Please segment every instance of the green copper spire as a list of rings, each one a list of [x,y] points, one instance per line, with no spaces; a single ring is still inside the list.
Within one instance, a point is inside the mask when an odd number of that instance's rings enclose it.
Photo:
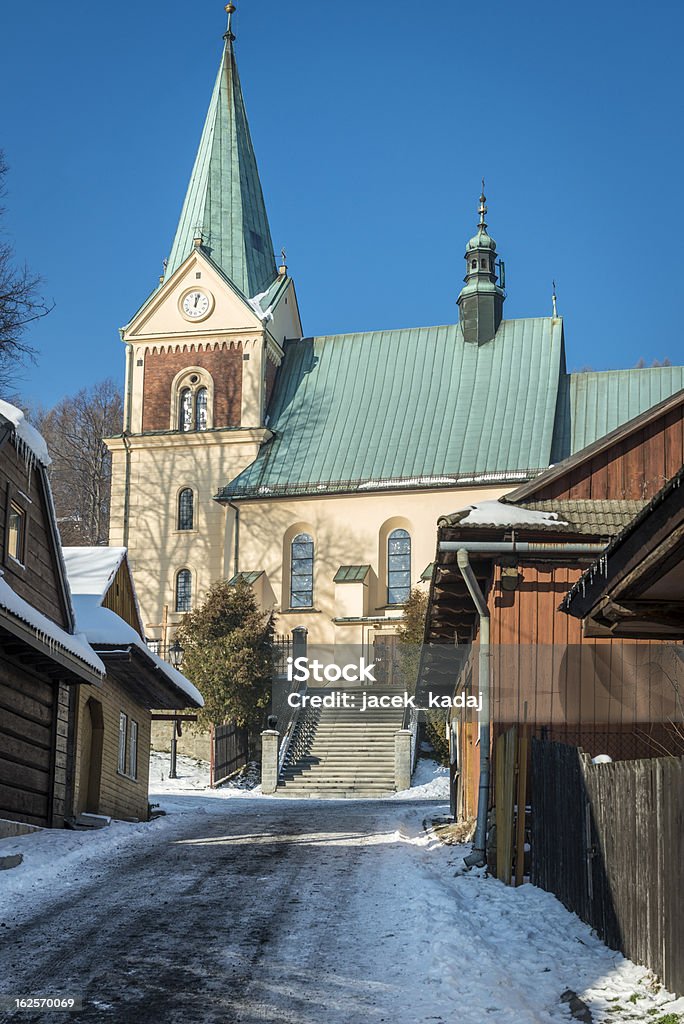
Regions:
[[[166,281],[191,253],[196,239],[201,239],[202,248],[246,297],[252,297],[266,290],[277,276],[272,241],[233,48],[234,37],[231,26],[235,6],[230,2],[226,8],[228,19],[224,51],[192,174],[165,274]]]
[[[491,340],[495,335],[502,320],[503,302],[505,298],[502,261],[497,261],[496,243],[488,233],[488,227],[485,218],[487,214],[486,197],[484,191],[485,184],[483,179],[478,213],[479,217],[477,233],[468,241],[465,254],[466,266],[465,286],[458,297],[459,315],[465,341],[481,345]],[[497,270],[500,270],[500,283],[497,282]]]

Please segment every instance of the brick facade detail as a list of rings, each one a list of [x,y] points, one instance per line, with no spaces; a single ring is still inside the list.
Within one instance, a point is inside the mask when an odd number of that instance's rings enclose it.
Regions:
[[[214,384],[214,404],[213,427],[236,427],[240,425],[241,412],[243,356],[241,345],[229,347],[225,346],[211,350],[158,351],[154,349],[146,354],[144,371],[142,432],[170,429],[172,387],[174,379],[184,368],[194,366],[204,369],[212,376]]]

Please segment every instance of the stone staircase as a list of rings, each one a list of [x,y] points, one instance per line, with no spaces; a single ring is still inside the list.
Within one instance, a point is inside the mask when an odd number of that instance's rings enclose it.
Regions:
[[[395,734],[403,726],[404,710],[395,708],[374,708],[363,711],[354,708],[322,709],[300,713],[299,729],[307,736],[303,744],[295,732],[291,748],[296,754],[287,757],[278,782],[278,794],[285,796],[330,798],[335,797],[349,798],[386,796],[395,792]],[[392,695],[397,692],[373,687],[373,696]]]

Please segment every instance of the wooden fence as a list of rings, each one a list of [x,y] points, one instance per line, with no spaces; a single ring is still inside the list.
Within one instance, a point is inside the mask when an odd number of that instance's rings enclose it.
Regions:
[[[527,788],[528,744],[527,730],[524,726],[519,734],[518,728],[513,726],[496,739],[494,766],[494,789],[496,813],[496,876],[507,885],[523,883],[525,868],[525,843]]]
[[[227,724],[214,727],[213,732],[211,771],[211,787],[218,785],[246,764],[248,759],[248,735],[247,730],[240,728],[231,722]]]
[[[578,747],[532,740],[532,881],[557,896],[566,906],[593,927],[606,944],[654,971],[669,990],[684,996],[684,762],[684,758],[663,758],[594,765]]]

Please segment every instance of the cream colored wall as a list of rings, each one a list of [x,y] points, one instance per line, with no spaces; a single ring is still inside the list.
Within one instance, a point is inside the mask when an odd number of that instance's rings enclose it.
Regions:
[[[90,713],[86,706],[89,697],[102,703],[104,726],[99,812],[118,819],[131,819],[148,820],[148,802],[151,713],[137,704],[119,684],[115,682],[109,674],[100,688],[81,686],[79,690],[76,731],[74,783],[74,809],[76,813],[84,809],[86,796],[81,791],[81,772],[87,726],[85,719]],[[133,780],[118,774],[119,716],[121,711],[138,724],[137,780]]]
[[[412,583],[416,586],[425,568],[434,560],[438,517],[483,500],[498,498],[511,488],[498,486],[467,489],[442,489],[435,491],[393,492],[263,501],[256,503],[240,502],[239,566],[241,571],[265,570],[276,597],[277,631],[284,633],[301,624],[308,629],[310,643],[366,642],[367,627],[334,624],[332,619],[349,614],[348,601],[336,604],[335,592],[351,585],[336,586],[332,579],[341,564],[370,564],[368,603],[368,615],[397,620],[401,609],[386,606],[386,555],[388,534],[395,528],[407,528],[412,540]],[[315,542],[314,610],[288,610],[289,546],[293,537],[300,532],[310,532]],[[227,523],[227,536],[233,532],[232,512]]]
[[[113,454],[112,511],[110,526],[110,544],[118,546],[128,541],[129,561],[139,599],[146,635],[159,638],[161,630],[150,628],[162,622],[164,606],[168,606],[170,624],[178,623],[183,615],[175,613],[175,578],[179,569],[188,568],[193,572],[194,601],[201,600],[213,582],[224,576],[225,510],[213,499],[220,488],[254,460],[261,440],[268,435],[263,431],[229,431],[216,433],[199,433],[134,437],[130,438],[130,505],[128,538],[124,530],[125,449],[122,440],[109,441]],[[193,488],[195,528],[191,531],[177,531],[177,504],[179,491],[187,486]]]

